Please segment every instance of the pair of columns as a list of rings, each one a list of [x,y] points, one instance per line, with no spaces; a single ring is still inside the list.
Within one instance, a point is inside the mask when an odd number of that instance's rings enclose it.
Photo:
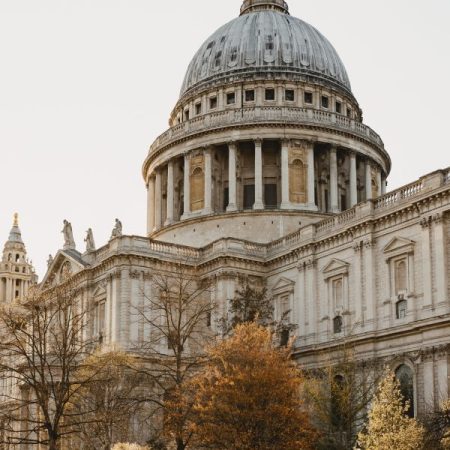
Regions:
[[[338,178],[337,155],[337,147],[332,147],[330,151],[330,186],[331,208],[331,212],[337,213],[340,212],[338,198]],[[357,169],[356,153],[351,151],[350,156],[350,207],[355,206],[358,202]],[[372,165],[366,160],[365,167],[365,185],[366,199],[368,200],[373,198],[372,182]],[[385,193],[386,181],[383,180],[381,170],[377,167],[377,196],[383,195]]]

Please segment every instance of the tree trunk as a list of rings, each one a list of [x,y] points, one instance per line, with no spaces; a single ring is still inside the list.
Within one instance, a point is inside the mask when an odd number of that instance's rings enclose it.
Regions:
[[[179,438],[178,437],[176,441],[177,445],[177,450],[185,450],[186,448],[186,446],[183,440]]]

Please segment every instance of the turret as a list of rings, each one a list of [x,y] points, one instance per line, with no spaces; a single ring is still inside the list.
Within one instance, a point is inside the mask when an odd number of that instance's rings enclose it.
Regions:
[[[13,225],[10,232],[9,237],[5,244],[3,252],[2,259],[0,266],[0,303],[10,303],[17,299],[21,299],[26,297],[31,286],[37,283],[37,276],[33,267],[27,258],[26,248],[22,239],[21,232],[19,226],[18,216],[17,212],[14,216]]]

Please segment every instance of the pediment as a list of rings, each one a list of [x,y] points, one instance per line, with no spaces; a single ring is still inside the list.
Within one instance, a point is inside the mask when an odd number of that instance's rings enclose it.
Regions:
[[[106,294],[106,289],[102,286],[104,285],[99,284],[95,289],[93,293],[93,297],[96,298],[101,297],[105,297],[107,293]]]
[[[42,281],[41,285],[45,288],[51,287],[64,281],[84,269],[89,265],[83,261],[80,253],[75,250],[59,250],[55,257],[49,266],[47,272]]]
[[[339,275],[348,274],[348,272],[350,264],[345,261],[338,259],[334,258],[323,267],[322,271],[326,279],[327,278],[328,278]]]
[[[395,237],[390,240],[388,244],[384,247],[383,252],[386,256],[390,257],[402,254],[412,253],[414,251],[415,241],[406,238],[400,237]]]
[[[272,292],[275,294],[283,293],[284,292],[289,292],[293,291],[295,286],[295,282],[287,278],[283,277],[282,276],[272,288]]]

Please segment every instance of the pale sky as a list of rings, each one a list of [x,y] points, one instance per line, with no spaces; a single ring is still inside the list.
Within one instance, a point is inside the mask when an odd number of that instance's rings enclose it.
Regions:
[[[45,271],[48,253],[54,254],[62,245],[61,225],[65,218],[72,222],[79,250],[83,251],[85,231],[92,226],[98,247],[107,242],[116,217],[122,220],[125,234],[146,235],[146,190],[141,174],[141,166],[151,142],[167,128],[168,115],[176,102],[187,65],[204,40],[220,26],[238,15],[242,0],[0,0],[0,246],[7,239],[14,211],[20,214],[22,232],[29,254],[41,278]],[[291,14],[311,23],[333,43],[347,68],[354,93],[364,112],[364,121],[381,135],[394,162],[388,188],[394,189],[434,170],[450,166],[450,147],[448,143],[450,92],[450,0],[288,0]]]

